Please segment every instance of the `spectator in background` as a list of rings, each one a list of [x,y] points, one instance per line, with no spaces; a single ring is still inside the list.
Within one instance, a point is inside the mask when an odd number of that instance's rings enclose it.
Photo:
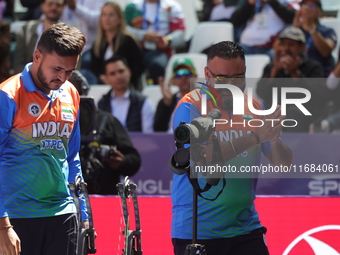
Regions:
[[[40,20],[32,20],[25,24],[17,35],[16,40],[16,45],[14,53],[13,64],[14,73],[18,73],[22,71],[24,67],[28,62],[32,62],[33,58],[33,54],[36,48],[38,40],[45,29],[51,25],[58,22],[62,14],[65,4],[65,0],[42,0],[41,5],[41,9],[44,15],[44,18]]]
[[[14,15],[14,0],[0,0],[0,21],[3,21],[8,23],[9,24],[15,20]]]
[[[122,11],[119,5],[114,2],[108,2],[103,5],[101,12],[98,33],[97,39],[95,41],[91,50],[91,58],[90,69],[96,76],[98,80],[98,83],[104,83],[104,61],[110,58],[114,55],[122,56],[126,59],[131,70],[131,82],[135,89],[137,86],[144,68],[143,61],[143,51],[136,38],[126,30],[125,19]]]
[[[81,30],[85,35],[87,39],[87,42],[85,46],[84,51],[81,58],[81,63],[80,65],[82,69],[88,69],[91,62],[91,57],[90,50],[97,36],[97,32],[100,14],[100,10],[102,6],[107,0],[65,0],[67,4],[66,8],[64,10],[63,14],[60,19],[64,22],[71,25],[75,26]],[[87,75],[88,80],[91,85],[94,81],[92,75]]]
[[[8,23],[0,20],[0,57],[1,55],[0,62],[0,83],[1,83],[10,77],[10,45],[11,41],[10,26]]]
[[[98,131],[99,127],[102,123],[104,128],[97,139],[102,148],[93,155],[93,150],[89,142],[85,143],[82,139],[82,144],[80,152],[80,156],[82,164],[82,170],[85,181],[88,185],[88,190],[89,194],[113,195],[117,194],[116,184],[120,182],[120,176],[132,176],[139,170],[141,163],[141,158],[138,152],[133,145],[129,136],[126,130],[119,121],[119,120],[112,115],[99,109],[95,109],[96,113],[95,124],[95,130]],[[87,95],[90,87],[85,77],[76,69],[69,80],[77,89],[80,95]],[[90,114],[80,112],[80,127],[82,130],[82,124],[87,123],[87,121],[83,122],[83,118],[89,118]],[[80,104],[80,108],[82,111],[82,101]],[[105,145],[110,149],[105,149]],[[94,156],[96,160],[92,160]]]
[[[27,10],[26,12],[21,19],[22,20],[26,21],[40,19],[43,13],[41,9],[41,0],[20,0],[20,2],[22,6],[27,8]]]
[[[185,35],[184,14],[179,3],[174,0],[135,0],[126,6],[125,13],[125,17],[128,25],[131,32],[136,35],[139,40],[142,44],[145,54],[145,60],[144,62],[148,72],[149,77],[147,77],[153,81],[149,82],[156,84],[159,76],[164,76],[167,63],[169,58],[176,47],[184,45],[185,41]]]
[[[314,133],[321,132],[330,133],[335,132],[339,133],[340,129],[340,103],[339,99],[340,91],[340,57],[338,63],[336,66],[331,72],[326,81],[326,86],[330,93],[328,98],[330,103],[330,109],[325,116],[319,120],[311,124],[310,129],[310,133]],[[339,51],[339,57],[340,55],[340,49]]]
[[[225,0],[221,1],[212,1],[215,2],[220,2],[212,8],[209,18],[209,21],[230,21],[232,15],[236,8],[238,4],[239,0]]]
[[[247,0],[241,7],[236,9],[231,17],[231,21],[236,29],[240,26],[242,30],[239,41],[244,50],[245,54],[266,54],[273,58],[273,48],[272,50],[273,43],[278,35],[288,24],[292,24],[296,10],[299,6],[295,0]],[[246,23],[244,30],[242,26]]]
[[[301,28],[304,32],[306,37],[307,56],[311,59],[317,60],[322,64],[323,68],[323,76],[328,78],[329,72],[335,67],[335,62],[333,57],[332,52],[335,47],[337,43],[337,37],[334,29],[326,27],[319,23],[319,17],[322,13],[322,8],[320,0],[301,0],[301,8],[296,14],[294,19],[293,26]]]
[[[172,123],[171,118],[174,110],[177,104],[182,97],[186,94],[190,92],[190,78],[197,78],[197,73],[193,63],[190,59],[186,58],[181,58],[174,62],[172,69],[173,71],[172,77],[166,85],[164,83],[164,78],[159,76],[158,83],[162,91],[163,97],[158,103],[155,115],[154,127],[154,131],[159,131],[163,132],[167,131],[171,128],[170,123]],[[179,91],[175,94],[172,93],[169,86],[174,85],[179,87]]]
[[[202,0],[203,4],[202,12],[201,14],[200,21],[209,21],[210,19],[211,11],[212,13],[213,8],[221,3],[221,0]]]
[[[282,87],[301,87],[307,89],[311,94],[311,98],[309,102],[303,105],[312,113],[312,116],[306,116],[294,105],[287,105],[287,119],[292,119],[297,120],[298,124],[297,126],[292,128],[288,127],[282,129],[287,132],[308,132],[309,125],[313,120],[319,116],[325,101],[325,90],[323,89],[324,85],[320,83],[320,79],[295,79],[298,78],[321,78],[323,74],[321,65],[316,61],[308,59],[304,54],[304,50],[306,39],[301,29],[293,27],[288,27],[281,32],[275,44],[275,56],[272,62],[265,67],[262,78],[257,85],[257,93],[262,99],[266,109],[271,108],[273,100],[272,95],[273,86],[278,88],[278,104],[281,104],[281,94],[280,92]],[[297,93],[289,93],[289,98],[301,98],[301,94]],[[270,78],[281,78],[279,79],[268,79]]]
[[[131,87],[131,71],[125,59],[119,56],[114,56],[105,62],[105,76],[106,84],[109,84],[112,88],[107,94],[102,97],[98,103],[98,108],[104,111],[109,112],[118,119],[129,132],[140,132],[149,133],[153,132],[154,112],[151,100],[142,95],[142,94]]]

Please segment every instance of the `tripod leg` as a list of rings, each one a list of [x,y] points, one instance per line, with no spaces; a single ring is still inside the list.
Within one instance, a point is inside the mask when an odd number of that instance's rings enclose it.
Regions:
[[[185,254],[183,255],[206,255],[206,251],[204,245],[198,244],[190,244],[186,246]]]

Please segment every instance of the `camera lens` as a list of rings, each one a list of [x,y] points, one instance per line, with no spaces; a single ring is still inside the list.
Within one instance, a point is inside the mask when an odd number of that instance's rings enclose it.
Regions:
[[[177,128],[176,127],[175,133],[175,137],[178,142],[189,142],[190,138],[190,131],[188,127],[184,125],[182,125]]]

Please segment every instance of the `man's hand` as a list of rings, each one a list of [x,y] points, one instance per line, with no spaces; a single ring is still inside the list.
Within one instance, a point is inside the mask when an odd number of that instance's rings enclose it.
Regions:
[[[158,50],[159,49],[161,50],[164,49],[169,46],[169,37],[167,36],[162,36],[161,38],[160,36],[156,45]]]
[[[76,0],[66,0],[66,3],[71,10],[74,11],[76,8]]]
[[[145,41],[153,42],[153,43],[157,44],[161,37],[157,32],[153,31],[149,31],[145,33],[144,38]]]
[[[317,22],[315,19],[315,9],[312,9],[307,6],[302,8],[301,9],[301,23],[302,27],[305,31],[309,31],[314,30],[317,26]]]
[[[85,229],[89,229],[89,221],[83,221],[82,224],[84,226],[81,226]],[[97,237],[97,233],[94,228],[94,233],[95,239]]]
[[[158,83],[161,89],[161,90],[163,97],[163,103],[168,106],[170,106],[172,102],[172,99],[173,95],[170,89],[171,81],[171,79],[166,86],[164,83],[164,77],[158,77]]]
[[[19,238],[13,228],[7,228],[9,229],[4,229],[0,230],[0,254],[13,255],[19,255],[21,251],[20,239]]]
[[[285,115],[281,115],[281,106],[277,106],[276,110],[271,114],[265,117],[264,124],[263,126],[257,128],[256,131],[259,136],[260,140],[261,143],[267,141],[271,143],[276,143],[279,139],[280,133],[281,135],[282,127],[281,122],[285,119]]]
[[[297,11],[294,17],[292,24],[293,27],[301,28],[302,26],[302,21],[303,19],[302,15],[302,11],[301,9]]]
[[[289,55],[284,55],[286,56],[282,56],[279,60],[280,64],[284,70],[288,71],[289,74],[293,77],[299,77],[299,75],[297,75],[301,72],[299,71],[300,61],[301,60],[300,56],[294,56],[296,57]]]
[[[111,168],[116,170],[117,169],[121,166],[124,159],[124,155],[118,150],[115,150],[113,154],[108,157],[107,161],[110,167]]]
[[[294,17],[292,24],[293,27],[303,28],[305,31],[309,31],[313,30],[317,27],[317,23],[315,21],[315,10],[310,9],[308,6],[306,6],[297,11]]]

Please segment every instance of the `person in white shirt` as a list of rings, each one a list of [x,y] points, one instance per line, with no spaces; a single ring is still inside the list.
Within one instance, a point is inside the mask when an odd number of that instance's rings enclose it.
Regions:
[[[150,99],[146,97],[130,86],[131,72],[126,60],[122,57],[117,55],[105,61],[105,84],[111,85],[112,89],[107,94],[102,97],[98,103],[98,109],[109,112],[116,117],[129,132],[138,132],[149,133],[153,132],[154,110]]]
[[[298,1],[294,0],[247,0],[241,7],[235,10],[231,18],[231,20],[236,28],[242,24],[246,23],[245,27],[240,35],[239,43],[244,50],[245,54],[267,54],[273,59],[274,52],[272,47],[275,40],[279,34],[287,25],[292,24],[296,11],[299,7]]]
[[[167,63],[169,58],[177,47],[184,45],[185,41],[185,33],[184,14],[180,4],[174,0],[132,0],[126,7],[124,13],[129,30],[137,37],[143,46],[145,55],[144,62],[146,66],[148,76],[147,78],[153,80],[149,83],[157,84],[159,76],[164,76]]]

